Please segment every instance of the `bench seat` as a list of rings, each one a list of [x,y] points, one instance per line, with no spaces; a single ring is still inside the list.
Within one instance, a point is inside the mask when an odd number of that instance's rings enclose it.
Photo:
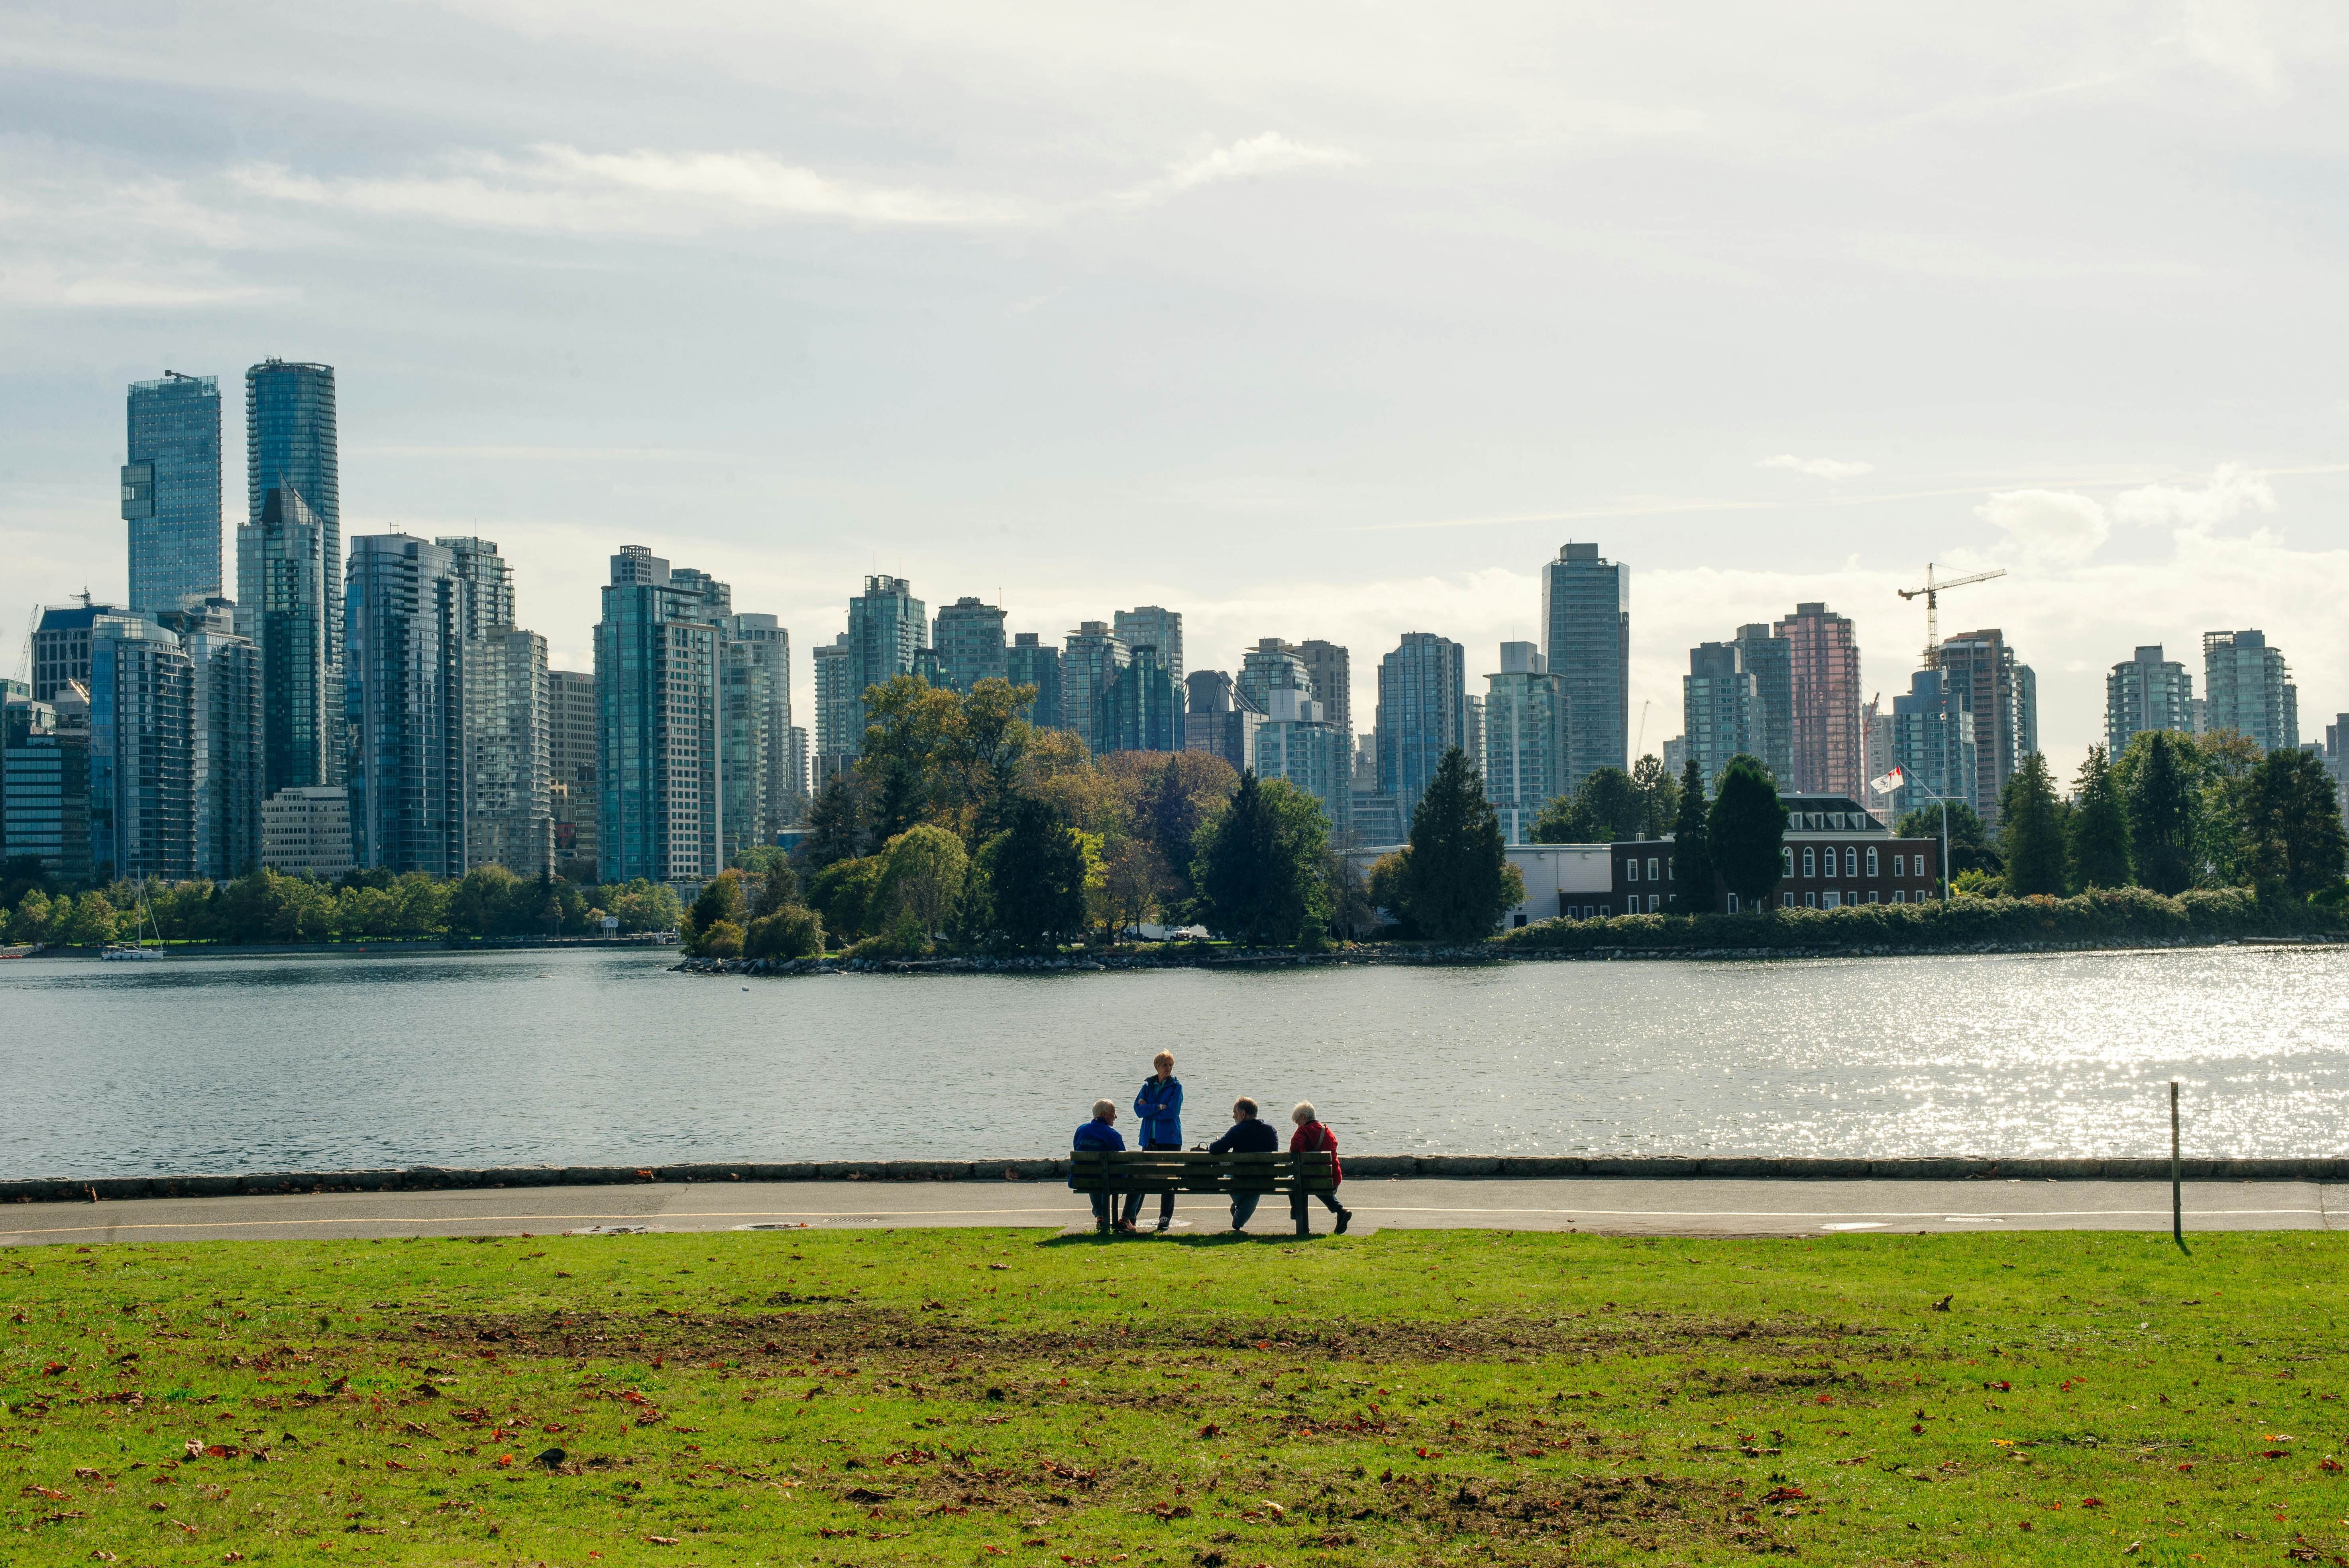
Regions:
[[[1071,1155],[1071,1185],[1078,1191],[1235,1193],[1334,1192],[1333,1157],[1324,1150],[1296,1154],[1282,1151],[1216,1154],[1203,1150],[1079,1150]]]

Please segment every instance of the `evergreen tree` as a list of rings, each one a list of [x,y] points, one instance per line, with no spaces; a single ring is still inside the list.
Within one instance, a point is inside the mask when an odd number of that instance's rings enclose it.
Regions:
[[[2006,864],[2005,887],[2010,896],[2060,895],[2065,891],[2065,849],[2062,807],[2043,753],[2033,752],[2016,768],[2001,791],[2002,836]]]
[[[1746,911],[1766,910],[1782,872],[1782,850],[1786,817],[1769,770],[1757,758],[1742,754],[1733,758],[1721,773],[1718,793],[1707,819],[1706,844],[1712,862],[1723,883]]]
[[[1250,944],[1296,944],[1327,919],[1327,893],[1322,873],[1328,824],[1318,801],[1285,780],[1259,781],[1248,769],[1229,802],[1200,828],[1194,852],[1194,873],[1209,925],[1230,939]]]
[[[2191,739],[2171,731],[2146,731],[2134,736],[2112,771],[2125,797],[2129,836],[2137,878],[2154,891],[2172,897],[2194,885],[2196,867],[2196,759]]]
[[[1677,814],[1672,826],[1674,882],[1673,912],[1689,915],[1715,912],[1714,869],[1707,843],[1707,804],[1702,770],[1693,758],[1684,764],[1683,776],[1678,787]]]
[[[2342,882],[2344,853],[2344,829],[2333,782],[2313,753],[2295,749],[2268,752],[2251,774],[2244,801],[2243,858],[2261,898],[2303,897]]]
[[[1645,827],[1647,804],[1630,774],[1612,766],[1599,768],[1582,780],[1576,792],[1577,808],[1592,837],[1583,841],[1611,841],[1633,839]]]
[[[854,770],[835,775],[820,788],[807,814],[808,836],[803,840],[799,853],[809,872],[820,871],[834,862],[856,859],[869,853],[874,841],[869,824],[868,783]]]
[[[1026,949],[1050,946],[1081,933],[1085,919],[1086,858],[1081,839],[1048,802],[1028,795],[1015,799],[1008,812],[1009,826],[987,842],[981,856],[994,930],[1012,947]]]
[[[1652,839],[1659,839],[1674,832],[1681,808],[1682,783],[1672,779],[1657,755],[1647,753],[1635,761],[1630,779],[1641,806],[1640,830]]]
[[[1508,864],[1496,815],[1485,794],[1481,775],[1458,747],[1448,748],[1413,813],[1401,894],[1405,913],[1424,936],[1443,943],[1472,942],[1489,934],[1506,911],[1524,899],[1523,877]]]
[[[1537,843],[1585,843],[1597,841],[1598,834],[1576,795],[1561,793],[1547,801],[1529,831],[1530,841]]]
[[[1987,830],[1972,807],[1962,801],[1931,801],[1902,813],[1894,830],[1897,837],[1928,840],[1939,846],[1942,840],[1946,814],[1951,879],[1971,870],[1995,876],[2003,873],[2003,859],[1989,842]]]
[[[2104,748],[2092,746],[2076,779],[2074,807],[2068,824],[2071,884],[2075,890],[2124,887],[2130,884],[2130,852],[2127,803]]]

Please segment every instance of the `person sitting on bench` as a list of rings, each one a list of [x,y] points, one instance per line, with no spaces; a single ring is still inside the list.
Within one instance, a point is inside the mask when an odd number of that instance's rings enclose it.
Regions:
[[[1232,1108],[1233,1128],[1209,1146],[1209,1152],[1278,1152],[1279,1145],[1277,1130],[1258,1119],[1258,1107],[1253,1099],[1243,1096],[1236,1100]],[[1235,1191],[1230,1194],[1232,1232],[1241,1233],[1258,1204],[1261,1193]]]
[[[1125,1147],[1122,1135],[1115,1130],[1116,1108],[1111,1100],[1100,1099],[1092,1107],[1092,1119],[1080,1125],[1073,1137],[1071,1151],[1123,1151]],[[1133,1231],[1130,1217],[1112,1219],[1112,1204],[1115,1194],[1105,1189],[1089,1194],[1099,1233]],[[1070,1186],[1075,1187],[1075,1177],[1072,1171]]]
[[[1290,1153],[1328,1152],[1331,1158],[1332,1191],[1314,1193],[1336,1216],[1335,1233],[1344,1235],[1350,1222],[1351,1212],[1340,1203],[1335,1194],[1335,1185],[1343,1181],[1342,1169],[1337,1159],[1337,1141],[1334,1132],[1319,1121],[1314,1107],[1309,1102],[1299,1102],[1291,1113],[1298,1129],[1289,1144]],[[1297,1188],[1291,1194],[1292,1215],[1299,1236],[1311,1234],[1308,1216],[1308,1194],[1300,1173]]]

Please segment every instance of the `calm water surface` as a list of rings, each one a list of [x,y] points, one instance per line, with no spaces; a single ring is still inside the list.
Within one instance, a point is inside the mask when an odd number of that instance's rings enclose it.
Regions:
[[[0,1176],[399,1166],[997,1156],[1059,1151],[1097,1094],[1126,1106],[1157,1047],[1177,1053],[1192,1141],[1226,1125],[1230,1097],[1247,1092],[1275,1111],[1310,1097],[1352,1151],[2095,1155],[2167,1153],[2166,1080],[2186,1079],[2189,1152],[2280,1156],[2349,1153],[2349,952],[2237,949],[2136,954],[1787,962],[1560,964],[1446,970],[1361,968],[1248,975],[1190,972],[972,977],[842,976],[745,982],[667,974],[674,954],[609,950],[358,959],[194,960],[133,965],[68,960],[0,962]]]

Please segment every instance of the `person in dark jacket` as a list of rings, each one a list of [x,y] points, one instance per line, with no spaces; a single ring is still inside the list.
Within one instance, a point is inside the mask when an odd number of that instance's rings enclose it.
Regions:
[[[1181,1120],[1183,1089],[1179,1080],[1173,1077],[1174,1057],[1162,1049],[1154,1059],[1154,1077],[1144,1079],[1133,1105],[1139,1122],[1136,1134],[1139,1147],[1147,1150],[1179,1150],[1183,1149]],[[1170,1228],[1175,1198],[1172,1191],[1162,1193],[1156,1230],[1163,1233]],[[1124,1219],[1129,1229],[1140,1212],[1144,1194],[1137,1191],[1127,1195]]]
[[[1339,1202],[1334,1187],[1343,1180],[1342,1167],[1337,1160],[1338,1144],[1334,1132],[1319,1121],[1314,1107],[1309,1102],[1299,1102],[1291,1115],[1298,1128],[1289,1143],[1290,1153],[1326,1152],[1331,1156],[1333,1191],[1309,1195],[1318,1197],[1336,1215],[1335,1234],[1345,1234],[1352,1213]],[[1311,1234],[1308,1215],[1308,1193],[1301,1187],[1291,1194],[1292,1216],[1299,1237]]]
[[[1278,1131],[1258,1119],[1258,1107],[1253,1099],[1243,1096],[1235,1101],[1232,1110],[1234,1127],[1208,1147],[1213,1153],[1278,1151]],[[1242,1232],[1257,1208],[1261,1193],[1235,1191],[1231,1195],[1231,1228],[1234,1233]]]
[[[1072,1151],[1102,1150],[1121,1151],[1125,1148],[1123,1137],[1115,1129],[1116,1109],[1111,1100],[1102,1099],[1094,1102],[1092,1119],[1080,1125],[1072,1139]],[[1089,1194],[1099,1233],[1110,1233],[1113,1229],[1132,1231],[1131,1222],[1112,1222],[1112,1193],[1105,1189]],[[1075,1178],[1072,1173],[1070,1183],[1073,1189]]]

